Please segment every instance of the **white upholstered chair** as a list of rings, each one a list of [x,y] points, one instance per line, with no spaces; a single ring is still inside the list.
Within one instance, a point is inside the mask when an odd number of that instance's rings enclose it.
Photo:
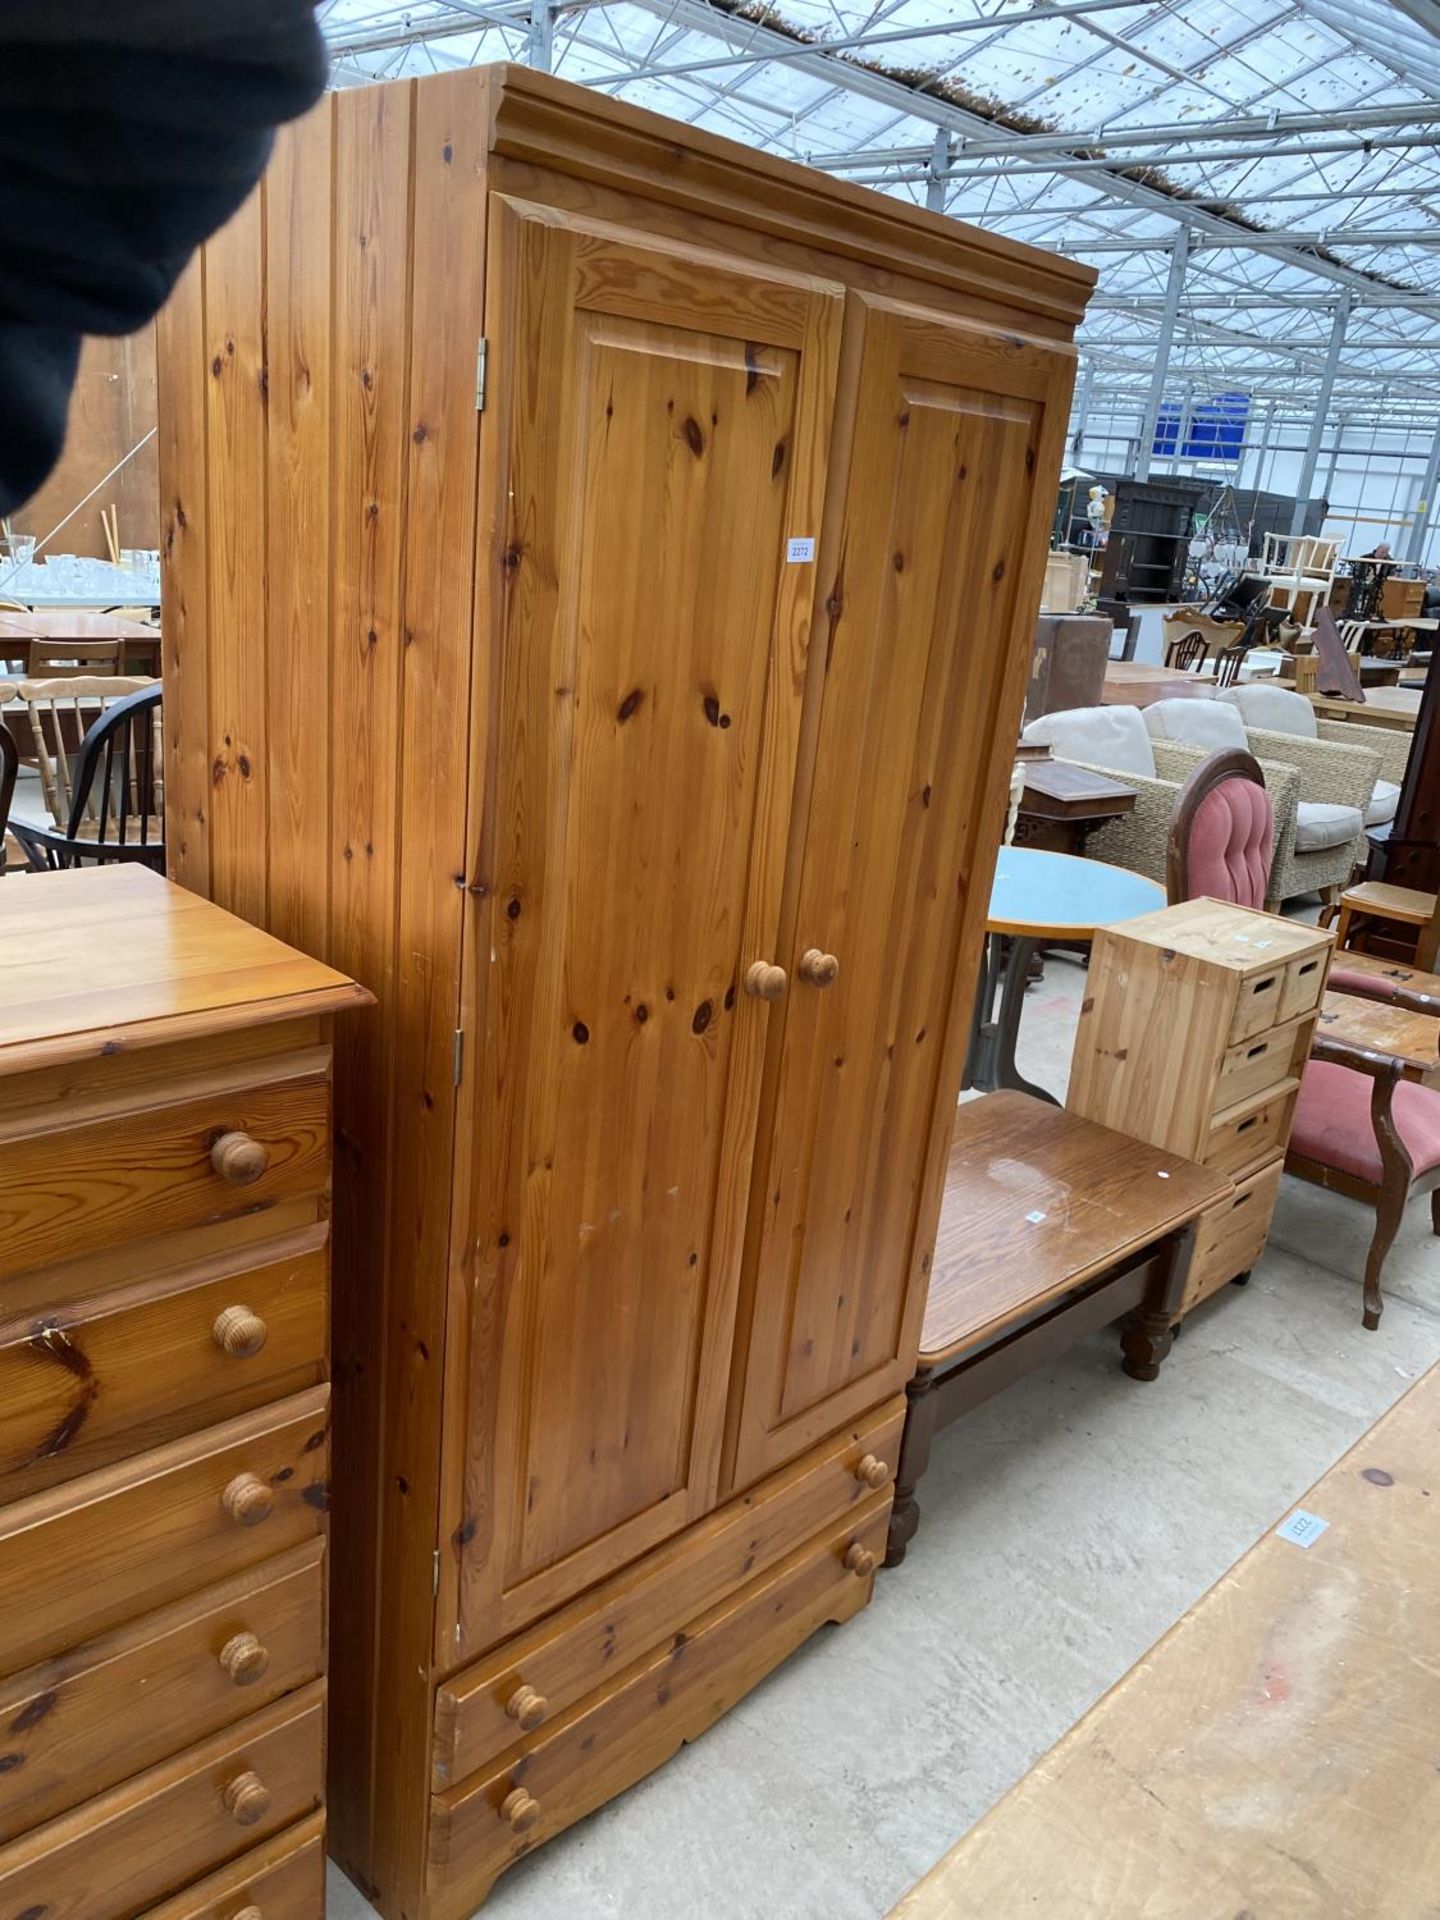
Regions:
[[[1270,583],[1270,606],[1287,608],[1301,625],[1313,625],[1317,608],[1328,600],[1338,566],[1340,541],[1311,536],[1288,536],[1269,534],[1265,538],[1264,568]]]

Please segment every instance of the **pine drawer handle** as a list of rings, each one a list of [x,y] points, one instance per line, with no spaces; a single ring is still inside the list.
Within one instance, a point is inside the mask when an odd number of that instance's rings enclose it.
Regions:
[[[846,1569],[860,1578],[866,1578],[875,1570],[876,1562],[874,1554],[857,1540],[849,1546],[845,1554],[843,1563]]]
[[[531,1731],[542,1723],[548,1711],[548,1700],[530,1685],[520,1685],[507,1702],[505,1711],[508,1717],[515,1721],[522,1731]]]
[[[234,1477],[225,1487],[221,1496],[222,1507],[230,1519],[240,1526],[249,1527],[260,1524],[270,1516],[274,1503],[273,1490],[252,1473],[244,1472]]]
[[[254,1771],[244,1771],[229,1782],[223,1792],[223,1802],[237,1824],[246,1827],[257,1824],[268,1813],[271,1803],[270,1791]]]
[[[890,1478],[890,1469],[886,1463],[873,1454],[867,1453],[858,1463],[855,1470],[855,1477],[870,1490],[878,1490],[886,1485]]]
[[[218,1656],[220,1665],[235,1686],[240,1687],[252,1684],[263,1676],[268,1667],[269,1656],[266,1648],[256,1635],[246,1630],[232,1636],[223,1646]]]
[[[524,1833],[534,1825],[540,1814],[540,1806],[537,1800],[524,1789],[516,1786],[505,1798],[500,1809],[501,1816],[515,1833]]]
[[[252,1905],[244,1908],[235,1914],[234,1920],[265,1920],[260,1908]]]
[[[214,1321],[213,1336],[215,1343],[223,1352],[232,1357],[251,1357],[262,1350],[268,1336],[268,1328],[264,1319],[244,1305],[236,1304],[224,1308]]]
[[[242,1187],[253,1183],[263,1175],[269,1163],[269,1151],[263,1143],[242,1131],[229,1131],[221,1134],[212,1144],[210,1158],[214,1170],[228,1185]]]

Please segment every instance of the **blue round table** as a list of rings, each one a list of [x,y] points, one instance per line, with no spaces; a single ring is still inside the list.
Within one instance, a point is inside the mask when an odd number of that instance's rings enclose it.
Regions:
[[[1168,903],[1164,887],[1142,875],[1096,860],[1008,845],[1000,850],[987,918],[987,948],[976,1005],[965,1085],[986,1090],[1008,1087],[1059,1105],[1052,1095],[1020,1075],[1014,1058],[1030,964],[1037,948],[1049,945],[1087,945],[1097,929],[1159,910]]]

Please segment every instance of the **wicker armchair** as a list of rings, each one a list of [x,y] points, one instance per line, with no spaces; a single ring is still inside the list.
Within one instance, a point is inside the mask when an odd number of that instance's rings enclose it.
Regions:
[[[1097,859],[1141,873],[1165,886],[1171,821],[1184,782],[1213,748],[1150,738],[1136,709],[1110,708],[1093,711],[1098,745],[1091,754],[1078,744],[1090,714],[1048,715],[1026,727],[1023,740],[1050,744],[1055,756],[1121,782],[1136,791],[1135,809],[1089,835],[1086,852]],[[1280,763],[1261,761],[1274,811],[1276,860],[1284,846],[1293,845],[1299,781],[1295,768]],[[1147,773],[1135,770],[1147,762],[1152,770]]]

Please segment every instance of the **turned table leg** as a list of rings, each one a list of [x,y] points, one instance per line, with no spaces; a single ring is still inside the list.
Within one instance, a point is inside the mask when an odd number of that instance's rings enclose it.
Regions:
[[[884,1565],[888,1568],[900,1565],[920,1523],[916,1488],[928,1465],[931,1443],[936,1427],[939,1404],[934,1374],[921,1370],[907,1387],[907,1408],[896,1475],[895,1493],[889,1527]]]
[[[1195,1227],[1193,1222],[1169,1238],[1169,1255],[1144,1302],[1124,1323],[1121,1340],[1123,1370],[1131,1378],[1145,1382],[1154,1381],[1174,1342],[1174,1324],[1184,1294],[1195,1243]]]

